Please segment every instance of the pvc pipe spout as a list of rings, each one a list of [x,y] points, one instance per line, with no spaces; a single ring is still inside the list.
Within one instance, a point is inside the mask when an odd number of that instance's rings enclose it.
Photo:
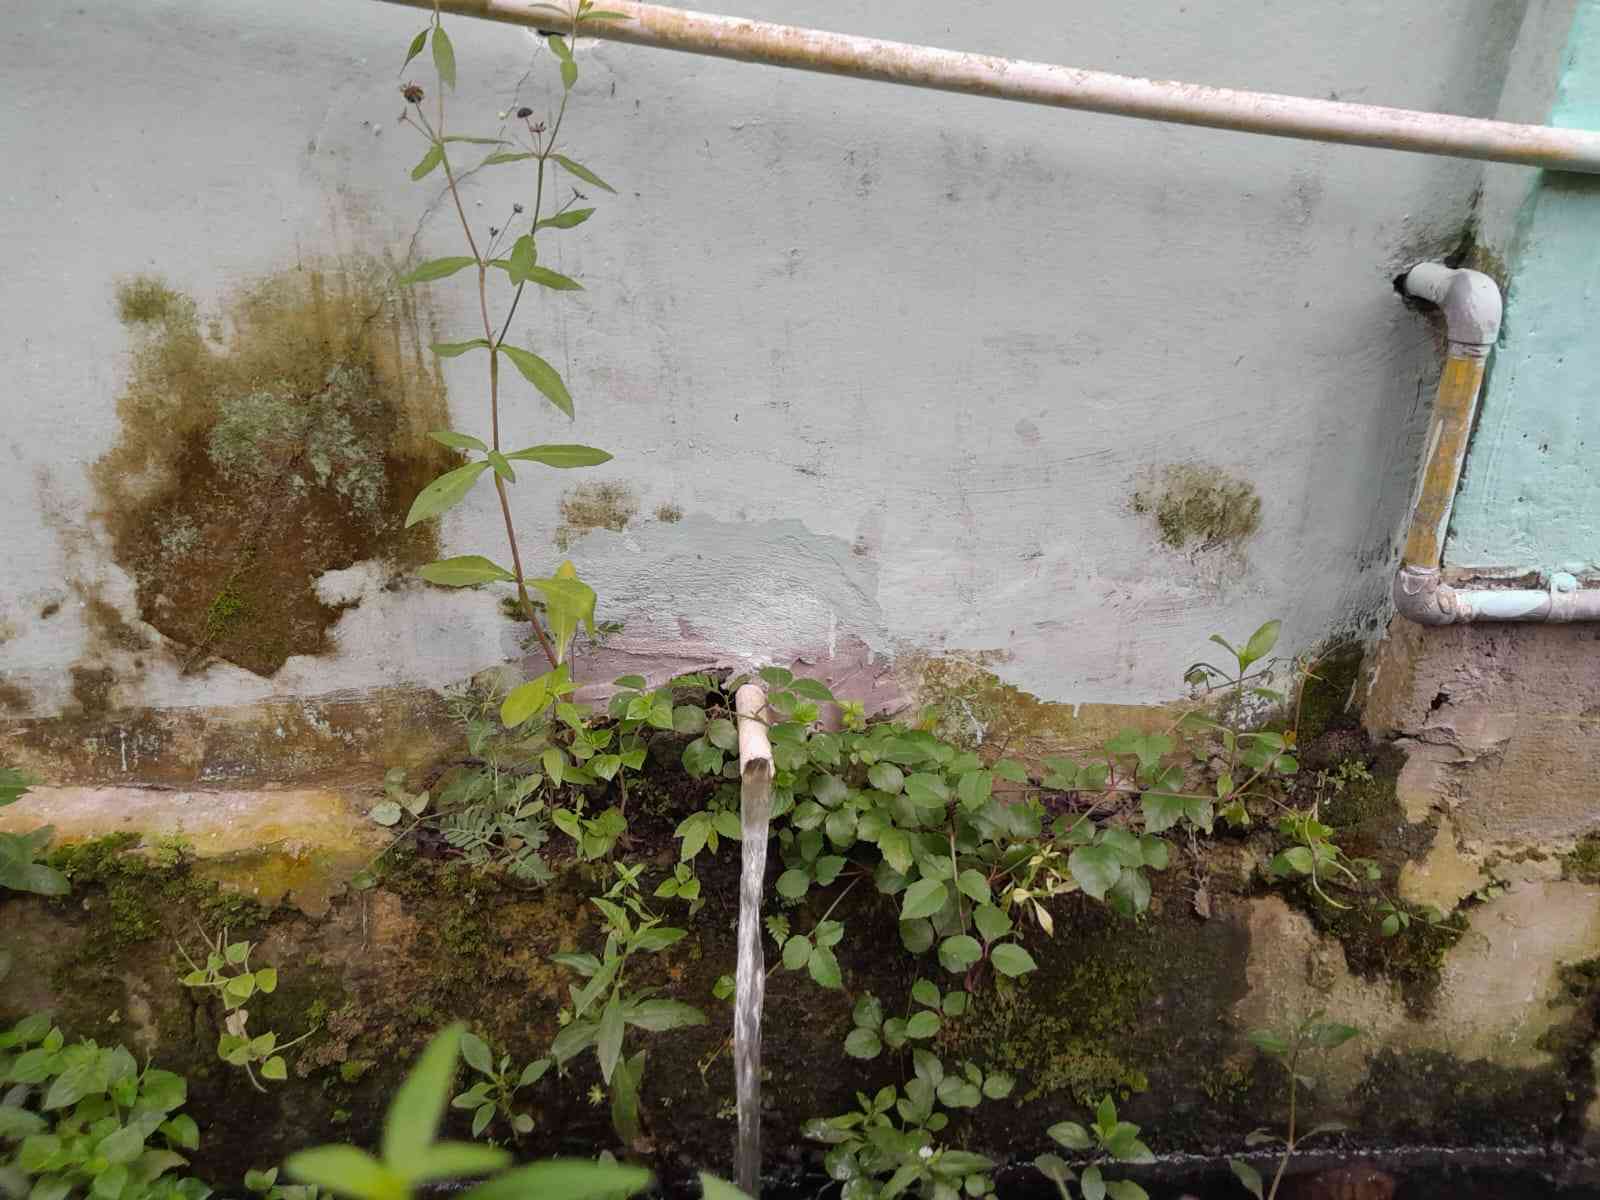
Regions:
[[[1450,268],[1438,263],[1420,263],[1405,275],[1403,286],[1407,294],[1438,306],[1444,314],[1452,354],[1459,351],[1474,357],[1486,357],[1498,336],[1502,315],[1502,301],[1499,288],[1491,278],[1477,271]]]
[[[1275,136],[1510,163],[1577,172],[1600,173],[1600,132],[1510,123],[1451,115],[1127,76],[850,35],[622,0],[604,0],[603,9],[624,14],[622,19],[588,22],[584,36],[735,60],[1070,109]],[[418,8],[449,12],[546,30],[558,23],[545,6],[532,11],[525,0],[388,0]]]

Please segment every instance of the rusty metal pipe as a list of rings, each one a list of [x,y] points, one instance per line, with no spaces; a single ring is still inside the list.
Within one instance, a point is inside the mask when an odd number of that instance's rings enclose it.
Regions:
[[[1267,135],[1509,163],[1575,172],[1600,173],[1600,131],[1526,125],[1452,115],[1150,79],[936,48],[622,0],[606,0],[598,7],[626,14],[626,19],[588,22],[583,36],[769,65],[1092,112]],[[525,0],[437,0],[441,11],[546,30],[554,21],[548,10],[531,9]],[[385,0],[432,11],[436,0]]]

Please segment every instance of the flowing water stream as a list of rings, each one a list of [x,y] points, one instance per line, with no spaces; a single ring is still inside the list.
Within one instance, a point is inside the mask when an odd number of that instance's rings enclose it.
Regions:
[[[738,1130],[736,1173],[739,1184],[749,1196],[758,1196],[761,1165],[760,1110],[760,1055],[765,976],[762,942],[761,912],[771,806],[772,761],[766,731],[758,716],[765,705],[765,693],[754,685],[745,685],[735,698],[740,717],[741,801],[741,869],[734,1024],[734,1053]]]

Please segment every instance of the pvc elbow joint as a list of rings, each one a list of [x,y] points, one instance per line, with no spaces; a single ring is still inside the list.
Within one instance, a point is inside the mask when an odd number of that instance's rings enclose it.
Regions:
[[[1481,272],[1450,268],[1438,263],[1425,262],[1415,266],[1404,276],[1403,289],[1405,294],[1429,302],[1440,309],[1445,319],[1448,339],[1452,344],[1473,357],[1485,357],[1497,338],[1502,318],[1502,297],[1494,280]]]

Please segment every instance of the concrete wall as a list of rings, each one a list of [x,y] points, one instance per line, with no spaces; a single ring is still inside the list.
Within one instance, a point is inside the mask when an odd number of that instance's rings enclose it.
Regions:
[[[920,652],[977,651],[1006,679],[1049,700],[1135,704],[1170,698],[1205,635],[1284,617],[1286,651],[1375,624],[1385,593],[1437,366],[1434,334],[1388,290],[1398,268],[1459,244],[1482,176],[1478,165],[1029,109],[610,46],[585,47],[570,144],[621,190],[585,228],[546,241],[545,259],[589,289],[524,308],[517,328],[567,375],[579,407],[572,427],[523,394],[507,407],[514,441],[584,440],[617,456],[585,476],[537,474],[514,490],[515,511],[536,567],[571,556],[625,630],[613,646],[643,664],[803,654],[835,665]],[[355,265],[363,254],[394,264],[456,251],[459,239],[435,178],[413,186],[394,72],[418,14],[374,3],[112,3],[86,7],[28,6],[0,32],[10,71],[0,135],[14,158],[0,229],[8,260],[0,306],[11,350],[6,469],[0,476],[8,561],[0,661],[13,714],[239,704],[376,687],[440,685],[518,653],[517,634],[486,597],[419,588],[383,553],[311,563],[333,623],[266,676],[147,623],[185,569],[132,567],[108,531],[136,473],[117,402],[154,385],[141,366],[160,354],[160,336],[118,320],[117,283],[153,275],[194,301],[209,355],[247,355],[252,294],[313,282],[375,301],[407,346],[471,334],[474,299],[462,275],[401,304]],[[1446,20],[1421,0],[1321,7],[1203,6],[1019,3],[991,10],[940,0],[858,6],[750,1],[750,15],[1115,70],[1481,115],[1494,114],[1525,13],[1548,5],[1462,0]],[[555,99],[554,61],[521,32],[457,20],[460,127],[494,133],[507,106]],[[1194,537],[1172,502],[1221,496],[1261,503],[1254,530],[1231,540]],[[443,524],[445,551],[502,553],[485,488]],[[484,432],[482,363],[457,359],[441,377],[454,427]],[[467,208],[481,232],[524,194],[510,172],[469,181]],[[407,377],[433,386],[420,349]]]

